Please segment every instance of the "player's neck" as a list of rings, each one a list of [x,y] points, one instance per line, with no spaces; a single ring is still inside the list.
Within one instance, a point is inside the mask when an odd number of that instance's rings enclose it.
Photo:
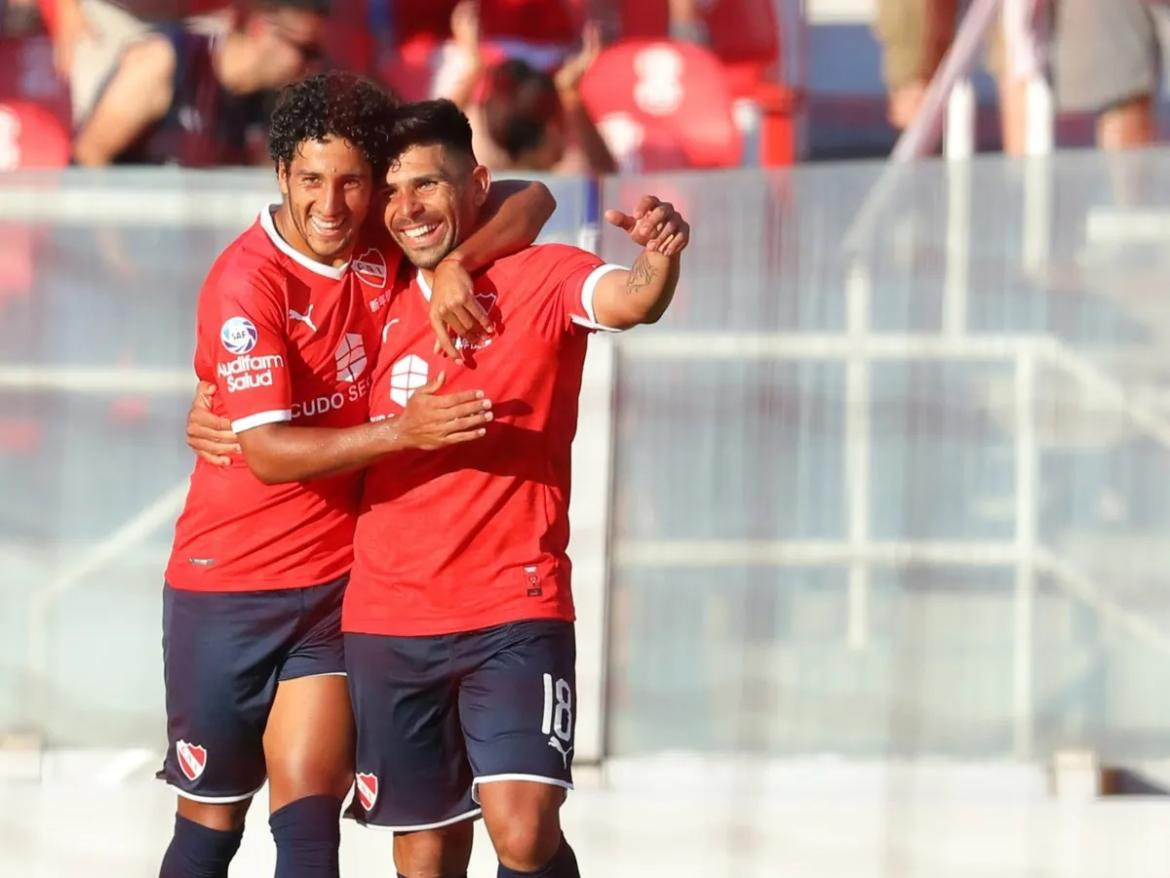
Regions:
[[[330,260],[323,260],[313,251],[307,245],[292,221],[286,203],[282,204],[273,214],[273,226],[283,241],[307,259],[334,268],[338,268],[344,265],[349,261],[352,254],[352,247]]]

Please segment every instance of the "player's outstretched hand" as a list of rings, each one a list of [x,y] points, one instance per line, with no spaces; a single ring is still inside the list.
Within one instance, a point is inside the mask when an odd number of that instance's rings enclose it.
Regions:
[[[444,259],[436,266],[429,314],[430,323],[436,335],[435,354],[442,352],[456,361],[462,362],[462,358],[452,340],[452,335],[471,341],[493,332],[494,328],[489,315],[475,298],[472,279],[461,263],[453,259]]]
[[[235,434],[231,430],[229,420],[215,415],[211,412],[211,399],[216,391],[216,385],[201,380],[197,386],[195,395],[189,410],[187,422],[187,443],[199,457],[217,466],[228,466],[232,461],[228,455],[242,453]]]
[[[476,390],[442,395],[438,395],[445,381],[446,373],[442,371],[436,378],[413,393],[403,411],[394,421],[399,437],[407,446],[424,450],[432,450],[481,438],[486,434],[486,424],[492,420],[491,401],[485,398],[483,391]]]
[[[634,242],[653,252],[659,252],[670,258],[682,252],[689,242],[690,227],[670,203],[661,201],[655,196],[645,195],[639,201],[632,215],[612,208],[605,212],[606,221],[624,230]]]

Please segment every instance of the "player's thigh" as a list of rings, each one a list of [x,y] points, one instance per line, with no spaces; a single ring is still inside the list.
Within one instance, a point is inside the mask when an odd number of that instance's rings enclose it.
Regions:
[[[576,719],[575,642],[573,623],[550,620],[518,622],[481,632],[483,656],[477,667],[462,678],[460,690],[460,714],[479,801],[488,785],[524,780],[552,787],[554,799],[573,787],[571,770]]]
[[[270,784],[270,809],[274,811],[300,798],[317,795],[344,796],[352,784],[354,751],[354,728],[346,679],[344,675],[329,674],[296,678],[279,683],[263,740]]]
[[[199,803],[229,805],[249,798],[262,786],[266,773],[262,739],[275,692],[285,639],[295,624],[295,614],[278,595],[204,593],[168,588],[164,590],[163,611],[164,676],[169,746],[161,775],[183,797]]]
[[[360,634],[345,635],[346,666],[357,731],[355,799],[348,813],[361,823],[406,832],[443,828],[479,815],[471,796],[471,773],[459,718],[458,675],[451,662],[451,637],[390,637]]]
[[[470,820],[462,820],[441,828],[401,833],[396,833],[394,837],[394,860],[397,872],[406,878],[448,878],[465,875],[469,865],[473,842],[474,822]]]
[[[339,625],[346,577],[298,591],[300,610],[297,628],[287,644],[277,689],[264,740],[270,783],[270,802],[273,811],[297,799],[315,795],[344,796],[352,781],[354,728],[345,673],[344,642]]]

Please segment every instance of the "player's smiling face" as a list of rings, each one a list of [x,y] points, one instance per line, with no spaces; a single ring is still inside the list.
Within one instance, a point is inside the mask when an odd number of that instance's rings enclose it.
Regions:
[[[490,186],[490,175],[486,168],[474,164],[473,160],[436,144],[410,147],[392,164],[387,174],[388,196],[385,218],[386,225],[406,256],[415,265],[426,270],[433,269],[441,259],[453,250],[474,227]]]
[[[330,137],[322,141],[308,140],[300,144],[292,162],[277,169],[284,203],[276,216],[277,229],[289,244],[309,258],[328,265],[341,265],[349,259],[359,230],[367,215],[374,190],[371,168],[357,148],[343,138]]]

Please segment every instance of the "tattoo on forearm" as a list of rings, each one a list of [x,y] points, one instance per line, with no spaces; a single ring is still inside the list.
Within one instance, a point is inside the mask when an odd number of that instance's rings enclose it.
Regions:
[[[640,293],[655,280],[658,272],[651,264],[646,254],[642,253],[637,258],[629,273],[626,286],[626,293],[632,295]]]

